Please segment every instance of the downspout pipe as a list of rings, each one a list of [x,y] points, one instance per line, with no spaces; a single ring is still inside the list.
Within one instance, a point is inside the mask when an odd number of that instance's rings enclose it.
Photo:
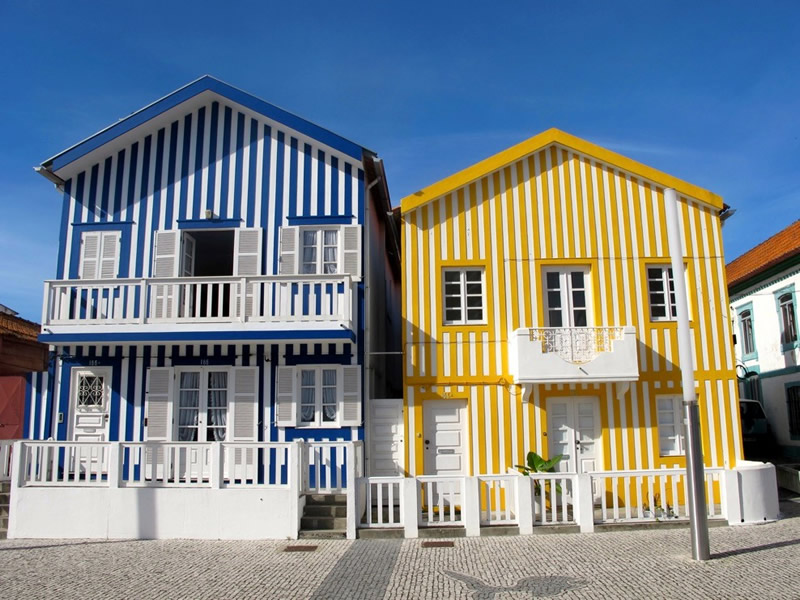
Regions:
[[[688,300],[683,260],[682,236],[679,218],[677,192],[673,189],[666,189],[664,193],[667,231],[674,285],[678,332],[678,354],[682,380],[686,449],[686,464],[692,558],[699,561],[709,560],[710,556],[703,460],[698,402],[695,390],[695,380],[688,308]]]

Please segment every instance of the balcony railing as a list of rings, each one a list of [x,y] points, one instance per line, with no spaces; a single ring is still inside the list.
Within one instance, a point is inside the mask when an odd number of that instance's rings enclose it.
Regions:
[[[567,328],[532,328],[518,329],[511,334],[510,347],[511,369],[517,383],[630,381],[638,379],[637,344],[635,327],[571,327]]]
[[[348,275],[320,275],[305,277],[278,276],[160,278],[45,281],[42,323],[44,327],[63,325],[155,324],[162,323],[288,322],[303,323],[338,322],[351,326],[354,281]]]

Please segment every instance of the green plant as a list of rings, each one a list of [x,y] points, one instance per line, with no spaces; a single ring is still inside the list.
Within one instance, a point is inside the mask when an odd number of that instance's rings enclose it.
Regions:
[[[554,473],[556,467],[563,458],[563,455],[558,455],[548,460],[546,460],[535,452],[531,451],[527,454],[527,465],[515,465],[515,468],[519,469],[521,473],[527,476],[536,473]],[[539,482],[534,482],[536,494],[540,492],[540,486]],[[558,493],[562,493],[561,487],[557,482],[554,487]]]

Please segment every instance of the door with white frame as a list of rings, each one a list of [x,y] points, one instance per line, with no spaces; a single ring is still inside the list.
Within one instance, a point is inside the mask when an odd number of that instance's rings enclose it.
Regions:
[[[109,421],[112,367],[74,367],[71,374],[71,439],[77,442],[106,442],[109,437]],[[106,464],[103,455],[106,451],[103,447],[80,446],[71,450],[65,458],[64,467],[73,473],[96,473]]]
[[[404,472],[404,458],[405,452],[404,437],[403,398],[397,399],[372,399],[369,403],[369,449],[368,460],[370,477],[385,477],[402,476]]]
[[[174,423],[174,439],[178,442],[224,442],[228,437],[229,381],[230,369],[223,367],[184,367],[176,370],[177,395],[176,412]],[[178,450],[183,454],[175,465],[181,476],[209,477],[209,459],[207,446]]]
[[[548,398],[547,403],[549,454],[551,458],[561,454],[562,459],[556,467],[556,472],[585,473],[596,471],[601,458],[599,401],[597,397],[564,397]],[[571,489],[566,489],[567,494],[571,494]]]
[[[545,297],[545,322],[548,327],[586,327],[591,325],[591,313],[589,288],[590,284],[589,267],[571,266],[569,267],[549,267],[544,269]]]
[[[467,400],[440,400],[423,400],[423,411],[424,475],[463,477],[468,474],[467,433]],[[450,504],[460,505],[461,501],[458,483],[438,483],[432,497],[423,500],[431,501],[436,505],[442,504],[446,506]],[[440,494],[444,494],[440,501]]]

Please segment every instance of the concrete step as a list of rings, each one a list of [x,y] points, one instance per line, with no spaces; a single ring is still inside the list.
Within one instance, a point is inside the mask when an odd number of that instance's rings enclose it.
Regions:
[[[346,527],[347,518],[327,517],[319,517],[303,516],[301,519],[301,530],[344,530]]]
[[[346,506],[346,495],[342,494],[306,494],[306,505],[341,505]]]
[[[0,483],[0,493],[10,493],[11,488],[11,484],[10,481],[3,481],[1,482]]]
[[[491,526],[482,526],[480,529],[480,533],[481,537],[506,536],[510,536],[519,535],[519,527],[515,525],[495,525]]]
[[[8,517],[9,514],[10,506],[6,504],[0,504],[0,517]]]
[[[346,539],[346,530],[301,530],[298,535],[299,539]]]
[[[4,493],[0,493],[0,505],[6,505],[10,504],[10,492],[2,492]]]
[[[419,538],[457,538],[466,537],[466,532],[464,527],[420,527],[418,532]]]
[[[7,539],[7,530],[5,529],[0,529],[0,539]]]
[[[357,530],[357,537],[360,539],[400,539],[404,538],[404,528],[364,528]]]
[[[306,504],[303,512],[303,516],[312,517],[346,517],[347,511],[346,506],[339,505],[319,504]]]
[[[8,528],[9,522],[9,517],[7,516],[2,516],[4,517],[0,517],[0,529],[5,530],[9,529]]]

